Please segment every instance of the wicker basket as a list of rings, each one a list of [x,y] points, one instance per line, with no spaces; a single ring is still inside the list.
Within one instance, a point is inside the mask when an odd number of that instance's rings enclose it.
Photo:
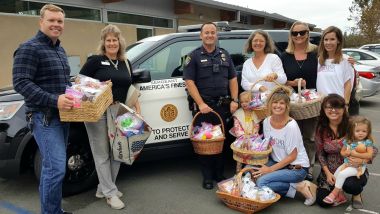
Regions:
[[[104,113],[108,107],[113,101],[112,90],[112,82],[108,83],[103,93],[98,96],[95,101],[89,102],[91,101],[85,101],[81,103],[81,107],[68,110],[60,110],[59,112],[61,121],[68,122],[95,122],[99,120]]]
[[[262,107],[254,108],[252,110],[260,121],[264,120],[269,114],[268,115],[267,107],[265,106],[260,106]]]
[[[218,113],[214,111],[211,111],[211,113],[215,114],[218,118],[220,120],[223,134],[223,137],[216,139],[208,139],[202,140],[193,138],[192,133],[193,126],[196,119],[201,113],[202,112],[198,112],[194,117],[192,122],[190,126],[189,132],[190,139],[192,143],[194,150],[195,153],[202,155],[211,155],[218,154],[222,153],[223,149],[223,146],[225,138],[224,135],[225,133],[223,121]]]
[[[301,97],[301,83],[302,79],[298,79],[298,94],[299,100],[296,102],[291,102],[290,105],[290,115],[293,119],[297,120],[301,120],[315,117],[319,116],[321,108],[321,103],[323,99],[322,95],[319,96],[319,98],[312,100],[304,102],[302,102]]]
[[[268,113],[267,107],[268,106],[265,105],[255,108],[252,109],[257,116],[259,120],[263,120],[264,119],[268,116],[269,116],[269,111]],[[253,89],[254,87],[258,82],[265,81],[263,78],[258,80],[251,86],[251,92],[253,92]],[[282,85],[278,82],[276,81],[272,81],[275,83],[280,86]]]
[[[272,147],[270,146],[268,150],[264,151],[255,151],[247,150],[235,147],[233,143],[230,146],[230,147],[233,151],[233,159],[238,162],[246,164],[255,165],[263,165],[267,163],[269,159],[269,156],[272,151]]]
[[[229,194],[230,193],[223,192],[218,190],[216,193],[219,198],[220,199],[230,208],[245,213],[254,213],[264,209],[269,206],[278,201],[281,197],[279,194],[276,194],[276,198],[272,200],[266,201],[255,200]],[[242,175],[244,172],[252,170],[253,169],[248,168],[244,168],[237,174],[236,179],[239,179],[237,183],[241,183],[241,179]]]

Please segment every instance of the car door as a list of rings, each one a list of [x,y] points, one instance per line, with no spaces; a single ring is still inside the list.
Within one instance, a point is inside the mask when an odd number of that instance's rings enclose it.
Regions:
[[[153,131],[147,142],[149,144],[170,141],[174,142],[181,139],[188,139],[188,134],[189,126],[192,121],[192,116],[188,106],[187,95],[185,89],[185,83],[182,78],[183,70],[183,65],[186,55],[201,44],[198,39],[183,41],[169,41],[154,50],[147,59],[140,63],[136,68],[145,69],[150,71],[152,81],[147,83],[139,83],[135,85],[140,89],[141,95],[139,99],[143,116],[147,123],[152,127]]]
[[[371,55],[360,51],[350,50],[344,51],[344,53],[352,57],[360,63],[367,65],[380,66],[380,59],[378,59]],[[374,54],[376,54],[375,52]]]

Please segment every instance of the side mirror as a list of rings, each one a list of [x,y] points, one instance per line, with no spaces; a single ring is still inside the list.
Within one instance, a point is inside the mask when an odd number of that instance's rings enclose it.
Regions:
[[[134,81],[132,82],[135,83],[143,83],[150,82],[151,80],[151,78],[150,71],[146,69],[135,69],[137,70],[133,70],[132,75]]]

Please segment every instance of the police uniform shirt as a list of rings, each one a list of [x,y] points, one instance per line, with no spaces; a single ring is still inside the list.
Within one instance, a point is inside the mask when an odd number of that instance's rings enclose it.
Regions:
[[[229,80],[236,77],[236,72],[231,58],[227,51],[221,48],[217,47],[212,53],[208,53],[203,46],[201,46],[190,53],[187,57],[185,62],[184,73],[184,80],[193,80],[201,96],[216,97],[229,95]]]

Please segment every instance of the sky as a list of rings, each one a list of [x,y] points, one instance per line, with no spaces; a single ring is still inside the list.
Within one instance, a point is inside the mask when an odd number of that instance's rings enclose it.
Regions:
[[[352,0],[316,0],[312,1],[306,0],[216,0],[218,1],[230,4],[270,13],[277,13],[286,17],[291,18],[296,20],[300,20],[311,24],[315,24],[319,28],[325,29],[329,26],[334,25],[338,27],[343,31],[349,31],[349,27],[353,27],[353,23],[348,21],[347,19],[350,15],[349,8],[352,4]]]

